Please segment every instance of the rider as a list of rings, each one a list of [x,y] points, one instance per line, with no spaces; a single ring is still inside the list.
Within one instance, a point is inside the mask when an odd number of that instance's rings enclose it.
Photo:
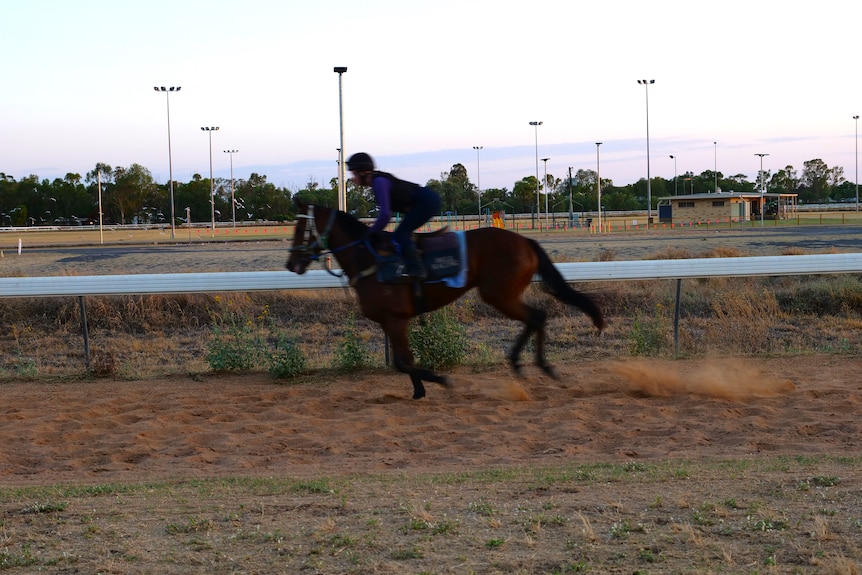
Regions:
[[[378,209],[378,216],[368,232],[369,236],[384,229],[391,219],[393,212],[401,212],[404,216],[392,234],[392,241],[398,254],[404,263],[401,275],[418,279],[426,278],[427,274],[410,237],[413,232],[427,222],[439,211],[441,203],[439,195],[429,188],[399,179],[391,174],[375,170],[374,162],[368,154],[360,152],[352,155],[347,162],[348,169],[352,172],[354,182],[358,185],[372,187]]]

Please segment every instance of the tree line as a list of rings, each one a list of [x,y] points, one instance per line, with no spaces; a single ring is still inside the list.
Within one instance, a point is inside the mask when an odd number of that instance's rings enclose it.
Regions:
[[[0,226],[89,225],[99,222],[99,195],[101,191],[103,222],[110,224],[149,223],[170,223],[170,183],[156,184],[149,170],[139,164],[117,168],[99,163],[84,176],[73,172],[51,181],[31,175],[18,180],[0,171]],[[174,208],[176,223],[209,222],[214,214],[217,222],[269,221],[286,221],[294,218],[294,198],[329,206],[337,206],[337,178],[332,178],[325,187],[312,179],[302,189],[292,190],[267,182],[267,176],[253,173],[246,179],[215,178],[213,182],[195,173],[189,182],[173,182]],[[465,215],[501,209],[511,213],[531,213],[537,210],[537,187],[539,191],[539,210],[554,212],[591,212],[597,209],[597,172],[582,168],[561,177],[550,174],[539,179],[532,175],[515,182],[511,190],[504,188],[479,189],[471,182],[466,168],[459,163],[425,183],[441,195],[443,212]],[[805,161],[801,172],[789,165],[773,173],[764,169],[752,183],[743,173],[730,176],[708,170],[698,174],[687,172],[670,179],[656,177],[650,179],[650,193],[654,206],[662,197],[719,191],[730,192],[756,192],[764,186],[769,193],[797,193],[802,204],[848,201],[855,198],[855,184],[845,180],[842,167],[830,167],[820,159]],[[646,210],[647,179],[623,186],[616,186],[611,179],[601,178],[602,210],[619,211]],[[347,187],[347,210],[359,217],[375,216],[375,203],[371,190],[355,186],[349,179]],[[210,189],[215,192],[210,202]]]

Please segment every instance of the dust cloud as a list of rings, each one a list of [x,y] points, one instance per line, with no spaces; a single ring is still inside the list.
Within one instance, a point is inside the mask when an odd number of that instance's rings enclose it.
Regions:
[[[703,362],[685,364],[668,361],[628,361],[612,365],[609,371],[624,378],[628,383],[628,392],[633,395],[651,397],[669,397],[677,395],[686,394],[743,402],[763,397],[773,397],[793,392],[797,388],[790,380],[765,373],[755,365],[742,361],[738,358],[704,360]]]

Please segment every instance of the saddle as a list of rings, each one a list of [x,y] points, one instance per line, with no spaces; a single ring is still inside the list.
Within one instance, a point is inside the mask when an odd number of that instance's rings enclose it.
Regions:
[[[428,273],[428,277],[423,282],[432,282],[441,281],[459,274],[466,262],[462,261],[461,252],[461,240],[457,233],[449,232],[447,228],[430,232],[414,233],[412,237],[416,250]],[[384,283],[404,283],[404,279],[397,272],[402,260],[396,254],[390,239],[392,234],[386,233],[381,241],[375,245],[378,280]]]

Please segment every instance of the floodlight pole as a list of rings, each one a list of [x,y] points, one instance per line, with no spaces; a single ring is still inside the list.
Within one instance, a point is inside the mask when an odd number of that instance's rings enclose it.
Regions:
[[[677,178],[677,157],[674,155],[670,155],[669,157],[674,160],[674,169],[675,167],[674,176],[674,180],[675,196],[678,195]]]
[[[544,180],[542,186],[544,189],[547,185],[548,180],[547,173],[547,163],[550,158],[542,158],[544,165]],[[546,188],[545,192],[546,206],[546,230],[549,225],[549,207],[548,192]]]
[[[763,158],[770,154],[762,153],[756,153],[753,155],[760,156],[760,168],[761,190],[762,196],[760,213],[761,211],[761,226],[765,225],[764,224],[765,200],[766,187],[765,186],[765,180],[763,170]]]
[[[601,194],[600,171],[600,146],[603,142],[596,142],[597,152],[597,182],[598,226],[598,232],[602,234],[602,207]]]
[[[535,137],[535,151],[536,183],[536,205],[537,209],[536,216],[538,222],[541,212],[540,207],[539,184],[538,152],[538,145],[537,130],[538,126],[544,123],[541,121],[530,121],[529,124],[534,127]]]
[[[164,92],[166,96],[167,110],[168,147],[169,149],[169,179],[171,218],[171,240],[175,239],[175,224],[174,191],[174,183],[172,175],[172,159],[171,142],[170,117],[169,94],[172,92],[177,92],[181,90],[180,86],[175,87],[173,86],[167,87],[163,86],[159,87],[157,86],[153,89],[158,92]]]
[[[213,166],[212,161],[212,132],[219,130],[219,127],[201,127],[201,130],[207,132],[209,137],[209,154],[210,176],[211,191],[210,195],[211,211],[211,222],[213,233],[215,235],[215,219],[214,196]]]
[[[338,176],[338,209],[342,211],[347,211],[346,196],[346,184],[344,172],[344,132],[343,111],[342,88],[342,75],[347,72],[347,67],[338,67],[333,67],[333,71],[338,74],[339,96],[339,132],[340,138]]]
[[[859,187],[858,164],[858,125],[859,115],[854,115],[853,118],[855,122],[855,180],[856,202],[856,211],[858,212],[860,208],[859,203]]]
[[[651,206],[651,192],[650,169],[650,157],[649,134],[649,115],[648,86],[655,83],[655,79],[649,80],[644,79],[642,80],[638,80],[638,84],[644,85],[646,97],[646,133],[647,155],[647,187],[648,217],[647,228],[648,230],[651,223],[652,223]]]
[[[234,229],[236,227],[235,206],[236,206],[235,199],[234,177],[233,172],[233,154],[240,151],[236,149],[229,150],[224,150],[224,153],[230,154],[230,166],[231,188],[231,195],[232,217],[232,225]]]
[[[483,146],[473,146],[473,148],[476,152],[477,162],[477,185],[478,207],[478,227],[482,228],[481,227],[482,223],[482,207],[481,194],[480,171],[480,164],[479,151],[483,149]]]

